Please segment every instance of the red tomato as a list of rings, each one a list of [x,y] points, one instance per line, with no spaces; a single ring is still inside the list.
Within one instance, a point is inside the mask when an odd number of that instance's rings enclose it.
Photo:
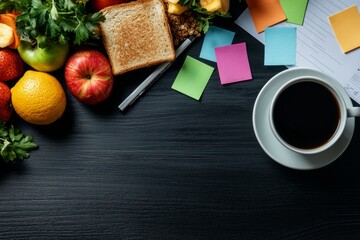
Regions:
[[[91,6],[95,11],[99,11],[104,8],[108,6],[114,5],[117,4],[129,2],[129,0],[91,0]]]

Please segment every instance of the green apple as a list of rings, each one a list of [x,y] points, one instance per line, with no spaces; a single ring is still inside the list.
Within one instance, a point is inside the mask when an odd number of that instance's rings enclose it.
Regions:
[[[47,43],[46,48],[40,48],[37,44],[34,46],[22,40],[18,48],[19,54],[23,61],[36,70],[44,72],[51,72],[57,70],[62,67],[65,63],[67,59],[69,52],[69,44],[51,43]]]

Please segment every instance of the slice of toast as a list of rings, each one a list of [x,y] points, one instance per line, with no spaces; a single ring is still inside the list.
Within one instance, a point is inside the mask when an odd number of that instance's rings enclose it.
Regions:
[[[138,0],[132,2],[114,5],[101,10],[107,19],[100,25],[102,36],[102,40],[110,61],[114,75],[118,75],[133,70],[175,60],[175,50],[166,13],[164,4],[162,0]]]

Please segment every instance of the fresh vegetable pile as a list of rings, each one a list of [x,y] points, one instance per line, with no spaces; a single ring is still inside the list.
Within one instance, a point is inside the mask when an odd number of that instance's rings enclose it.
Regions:
[[[0,80],[1,86],[0,105],[0,160],[7,162],[11,162],[17,159],[22,160],[29,157],[29,151],[38,147],[31,136],[25,136],[21,131],[10,124],[12,114],[15,112],[21,117],[14,105],[14,87],[10,90],[7,84],[17,86],[19,79],[24,73],[24,62],[40,73],[33,76],[44,76],[46,72],[52,72],[64,66],[69,54],[70,45],[81,45],[90,40],[99,40],[97,30],[99,23],[105,19],[101,12],[92,11],[88,13],[86,5],[87,0],[0,0],[0,46],[0,70],[1,76]],[[16,91],[17,98],[22,98],[31,91],[35,92],[38,90],[34,89],[27,89],[26,92]],[[45,116],[44,112],[34,114],[28,113],[26,118],[34,118],[37,114]],[[52,112],[46,115],[54,115]],[[40,78],[35,80],[40,82]]]
[[[72,43],[78,45],[92,38],[98,39],[98,35],[94,34],[95,31],[99,23],[105,19],[101,12],[96,12],[90,14],[86,12],[86,0],[78,0],[74,2],[71,0],[49,0],[45,1],[41,0],[7,0],[7,1],[0,3],[0,11],[4,13],[13,11],[21,13],[16,20],[17,31],[21,38],[21,40],[33,44],[37,41],[40,48],[45,48],[49,42],[54,42],[62,44]]]

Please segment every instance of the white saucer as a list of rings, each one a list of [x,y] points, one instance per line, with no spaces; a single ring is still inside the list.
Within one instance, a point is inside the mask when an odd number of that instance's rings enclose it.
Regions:
[[[349,144],[353,135],[355,126],[355,118],[348,118],[344,132],[337,143],[332,147],[322,153],[309,155],[305,155],[294,152],[282,145],[277,139],[270,128],[269,117],[269,106],[272,98],[280,86],[287,81],[293,78],[303,76],[313,76],[325,79],[339,85],[339,89],[348,107],[352,107],[352,101],[339,83],[333,78],[317,70],[306,68],[292,68],[279,73],[273,77],[267,82],[258,95],[254,105],[253,114],[253,126],[258,142],[266,153],[274,160],[280,164],[293,169],[304,170],[310,170],[323,167],[329,164],[338,158],[345,150]]]

